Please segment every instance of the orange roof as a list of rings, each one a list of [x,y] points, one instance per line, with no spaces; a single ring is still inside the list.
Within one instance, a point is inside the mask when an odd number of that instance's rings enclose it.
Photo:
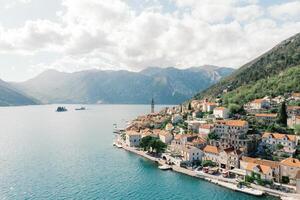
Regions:
[[[246,169],[246,170],[251,171],[253,171],[253,168],[257,166],[257,164],[253,163],[251,163],[251,162],[247,164]]]
[[[200,128],[205,129],[210,129],[214,127],[214,125],[212,124],[202,124],[201,123]]]
[[[160,130],[159,135],[163,136],[172,135],[170,132],[166,131],[161,131]]]
[[[177,140],[187,137],[195,137],[198,135],[192,134],[177,134],[177,136],[176,134],[174,138]]]
[[[287,110],[299,110],[300,108],[300,106],[289,106],[288,105]]]
[[[225,110],[227,108],[223,107],[217,107],[213,110]]]
[[[254,167],[257,167],[261,173],[262,172],[264,174],[268,174],[270,172],[271,168],[268,166],[258,164],[254,163],[248,163],[246,169],[246,170],[251,171],[253,171]]]
[[[223,124],[229,126],[235,126],[242,127],[247,125],[248,123],[247,121],[241,120],[217,120],[219,121],[215,121],[219,124]]]
[[[300,97],[300,93],[293,93],[292,96],[295,97]]]
[[[259,113],[254,115],[257,117],[277,117],[277,114],[275,113]]]
[[[204,152],[209,153],[219,154],[219,149],[217,147],[209,145],[207,145],[203,150]]]
[[[142,134],[136,131],[130,130],[131,131],[126,131],[126,134],[131,136],[136,135],[140,135]]]
[[[217,104],[213,102],[207,102],[204,104],[211,106],[217,106]]]
[[[261,103],[266,100],[263,99],[256,99],[251,102],[253,103]]]
[[[257,158],[253,158],[244,156],[242,157],[242,161],[251,163],[255,163],[256,164],[268,166],[272,168],[276,168],[279,167],[279,162],[268,160],[261,159]]]
[[[292,141],[296,141],[296,136],[294,135],[287,134],[273,133],[265,132],[262,137],[264,138],[268,138],[270,136],[275,139],[279,140],[279,139],[281,140],[285,138],[286,136],[288,140]]]
[[[192,141],[193,144],[205,144],[206,142],[206,140],[204,138],[200,137],[197,138]]]
[[[287,158],[283,160],[280,162],[282,165],[286,165],[287,166],[300,168],[300,161],[297,159],[290,157],[288,158]]]

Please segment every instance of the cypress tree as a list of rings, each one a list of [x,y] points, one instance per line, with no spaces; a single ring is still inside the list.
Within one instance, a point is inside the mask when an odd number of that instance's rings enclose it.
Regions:
[[[192,110],[191,103],[190,101],[188,105],[188,110]]]
[[[286,104],[284,101],[281,105],[281,107],[280,107],[278,115],[279,115],[278,119],[278,123],[286,127],[287,125],[287,118],[288,118],[286,110]]]

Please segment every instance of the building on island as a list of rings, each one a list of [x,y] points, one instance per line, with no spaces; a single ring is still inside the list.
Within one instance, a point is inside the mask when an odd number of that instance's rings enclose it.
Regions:
[[[217,120],[215,123],[214,129],[215,133],[221,136],[225,134],[230,134],[230,133],[238,135],[245,134],[247,133],[249,127],[248,126],[248,122],[243,120]]]
[[[287,115],[290,117],[295,116],[299,116],[300,114],[300,106],[287,106]]]
[[[292,128],[296,125],[300,125],[300,115],[296,116],[297,115],[294,115],[292,116],[287,119],[287,123],[288,127]]]
[[[192,142],[187,142],[188,145],[193,146],[197,148],[202,149],[207,145],[207,143],[206,139],[205,139],[200,136],[200,137],[195,138],[197,139],[192,140]]]
[[[220,168],[226,169],[230,169],[239,168],[239,161],[243,154],[240,150],[235,150],[235,149],[231,147],[232,148],[223,149],[225,150],[220,151],[219,156],[219,162]]]
[[[173,136],[170,132],[162,130],[162,131],[159,132],[159,137],[161,141],[167,144],[170,144],[173,139]]]
[[[199,126],[199,130],[198,131],[199,135],[205,138],[207,137],[209,133],[213,132],[214,128],[214,124],[202,124]]]
[[[258,113],[254,115],[256,116],[255,117],[259,120],[261,120],[268,123],[273,122],[275,122],[277,118],[277,114],[275,113]]]
[[[168,123],[165,127],[165,130],[170,132],[174,130],[174,125],[173,127],[172,123]]]
[[[300,169],[300,162],[299,160],[295,158],[290,157],[281,161],[280,164],[281,180],[284,178],[286,179],[287,178],[291,184],[296,184],[296,176],[298,172]]]
[[[217,103],[211,102],[204,102],[202,105],[202,111],[205,112],[213,112],[214,108],[218,107],[217,106]]]
[[[262,141],[264,144],[268,144],[271,145],[275,150],[278,145],[282,145],[282,150],[287,153],[292,154],[295,152],[297,144],[297,139],[295,135],[283,134],[277,133],[273,133],[265,132],[262,137]]]
[[[213,114],[216,118],[218,118],[227,119],[229,116],[229,110],[227,108],[223,107],[216,107],[215,109],[214,107]]]
[[[130,147],[135,147],[139,146],[142,136],[141,133],[140,133],[136,131],[126,131],[126,136],[125,134],[126,139],[125,140],[125,144]]]
[[[176,124],[182,122],[183,120],[183,118],[181,114],[177,114],[173,115],[171,119],[172,123],[172,124]]]
[[[300,170],[298,170],[296,177],[296,191],[299,195],[300,193]]]
[[[220,149],[219,149],[215,146],[208,145],[203,149],[204,155],[202,159],[205,160],[210,160],[218,164],[219,164],[219,159]]]
[[[246,170],[249,163],[251,167],[251,163],[259,165],[264,166],[270,167],[272,171],[272,180],[276,182],[279,182],[280,180],[280,163],[276,161],[266,160],[258,158],[254,158],[243,156],[240,161],[240,168]],[[266,169],[266,167],[263,168]]]
[[[244,105],[244,109],[247,111],[258,111],[264,109],[266,109],[270,107],[270,102],[268,100],[264,99],[256,99]]]
[[[194,162],[194,161],[198,161],[202,160],[203,155],[203,151],[198,148],[197,148],[193,146],[186,145],[183,149],[182,148],[181,154],[183,161]]]
[[[292,96],[292,99],[297,101],[300,100],[300,92],[296,92],[292,93],[291,98]]]
[[[257,138],[252,135],[247,135],[248,129],[248,122],[243,120],[217,120],[215,123],[214,132],[218,135],[219,139],[215,140],[210,140],[210,144],[213,145],[217,146],[222,149],[226,149],[232,147],[236,150],[241,150],[246,154],[250,152],[255,148],[256,144],[256,139]]]
[[[262,180],[266,180],[271,181],[273,180],[272,171],[271,167],[265,165],[253,163],[248,163],[246,167],[246,173],[248,176],[252,176],[252,175],[256,176],[259,175]]]

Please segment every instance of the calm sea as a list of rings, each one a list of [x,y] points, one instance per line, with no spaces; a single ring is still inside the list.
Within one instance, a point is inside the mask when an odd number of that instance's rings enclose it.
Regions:
[[[113,135],[112,131],[114,123],[123,123],[139,115],[149,112],[150,107],[143,105],[87,105],[87,111],[74,111],[75,105],[67,105],[69,111],[64,113],[55,113],[56,105],[34,106],[0,108],[0,199],[106,199],[172,199],[235,200],[274,199],[270,197],[257,198],[245,194],[239,193],[190,177],[170,171],[160,171],[155,164],[151,162],[112,146]]]

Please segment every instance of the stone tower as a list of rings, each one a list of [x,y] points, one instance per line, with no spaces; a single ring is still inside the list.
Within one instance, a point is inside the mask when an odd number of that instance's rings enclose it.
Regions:
[[[151,113],[154,113],[154,98],[152,98],[151,103]]]

